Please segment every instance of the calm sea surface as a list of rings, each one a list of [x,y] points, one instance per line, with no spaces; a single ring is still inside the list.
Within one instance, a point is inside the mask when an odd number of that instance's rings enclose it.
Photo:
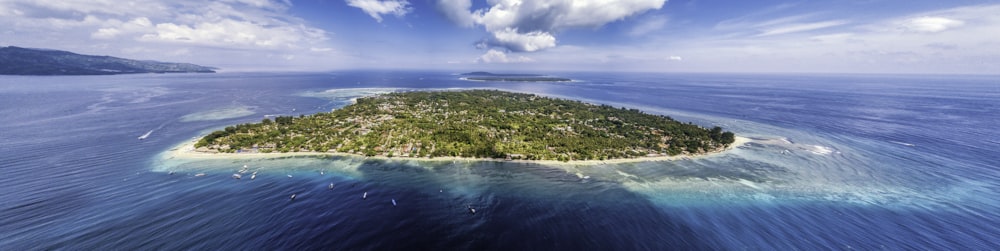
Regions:
[[[265,74],[252,73],[46,77],[0,76],[0,250],[143,250],[166,249],[223,250],[329,249],[374,250],[398,249],[467,250],[671,250],[679,249],[752,250],[1000,250],[1000,78],[993,76],[791,75],[558,73],[577,80],[570,83],[505,83],[464,81],[449,72],[360,72]],[[200,135],[231,124],[259,121],[267,115],[309,114],[343,107],[356,97],[391,91],[464,88],[501,89],[638,109],[705,126],[721,126],[755,141],[723,154],[680,161],[581,166],[494,162],[427,162],[336,157],[305,157],[266,159],[177,160],[160,155]],[[255,180],[229,178],[244,165],[259,171]]]

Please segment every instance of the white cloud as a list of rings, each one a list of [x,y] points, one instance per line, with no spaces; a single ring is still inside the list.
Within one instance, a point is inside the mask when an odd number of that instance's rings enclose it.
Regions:
[[[20,16],[24,14],[23,11],[9,7],[11,6],[0,5],[0,16]]]
[[[108,14],[113,15],[140,14],[139,15],[153,14],[158,11],[166,9],[169,2],[162,3],[154,1],[142,2],[126,1],[104,0],[4,0],[0,5],[4,5],[0,9],[9,8],[15,9],[19,8],[23,10],[38,14],[44,11],[52,11],[66,13],[81,13],[87,15],[104,15]]]
[[[827,34],[812,36],[807,39],[818,42],[827,43],[841,43],[849,41],[855,38],[855,34],[851,33],[835,33],[831,34]]]
[[[556,40],[554,36],[546,32],[537,31],[525,33],[519,33],[516,28],[506,28],[506,29],[494,32],[493,33],[494,40],[493,41],[496,45],[509,48],[514,51],[518,51],[531,52],[556,46]]]
[[[348,5],[362,10],[373,18],[378,22],[382,22],[382,15],[392,14],[400,18],[410,12],[409,2],[405,0],[345,0]]]
[[[268,0],[223,0],[220,2],[231,3],[238,3],[253,7],[261,8],[274,9],[284,9],[292,5],[290,1],[286,0],[280,3]]]
[[[489,7],[470,12],[471,0],[439,0],[438,5],[440,10],[459,25],[467,26],[471,24],[480,25],[493,35],[490,44],[514,51],[525,51],[529,48],[542,49],[549,48],[555,45],[555,39],[553,34],[565,29],[592,27],[597,27],[651,10],[660,9],[667,0],[620,0],[616,1],[600,0],[545,0],[531,1],[509,0],[496,0],[488,1]],[[513,37],[522,37],[545,38],[551,37],[552,46],[538,46],[538,40],[532,39],[509,39]],[[509,31],[515,31],[524,36],[512,36]]]
[[[806,23],[800,23],[785,25],[774,27],[769,27],[763,30],[758,36],[766,36],[777,35],[810,31],[839,26],[849,23],[848,21],[842,20],[833,20],[829,21]]]
[[[668,21],[667,17],[661,15],[657,15],[646,19],[641,21],[634,26],[632,28],[627,34],[634,37],[638,36],[642,36],[655,31],[662,29],[666,25]]]
[[[475,63],[512,63],[533,62],[534,60],[530,58],[522,56],[510,57],[505,53],[499,50],[489,49],[486,53],[475,59]]]
[[[900,23],[900,27],[902,30],[914,32],[923,32],[932,33],[944,31],[953,28],[959,27],[965,24],[965,22],[960,20],[951,19],[943,17],[937,17],[925,16],[905,20]]]
[[[714,27],[717,30],[727,32],[733,32],[737,34],[752,34],[756,36],[770,36],[813,31],[845,25],[853,21],[840,19],[838,20],[818,20],[820,15],[817,13],[809,13],[766,19],[760,19],[761,12],[749,15],[721,21]],[[765,12],[765,14],[770,14],[770,12]]]
[[[169,23],[160,23],[150,32],[139,37],[139,41],[149,41],[216,46],[254,47],[265,48],[296,48],[299,41],[307,39],[322,39],[322,32],[317,30],[311,30],[307,28],[293,26],[277,27],[266,27],[251,22],[226,19],[215,22],[205,22],[192,25]]]
[[[472,0],[438,0],[436,5],[439,11],[458,25],[464,27],[470,27],[475,24],[474,16],[469,11],[472,5]]]
[[[600,45],[572,46],[562,45],[532,54],[533,59],[546,63],[531,66],[570,70],[588,69],[601,70],[703,72],[795,72],[913,73],[996,74],[1000,66],[1000,14],[1000,4],[958,7],[868,20],[855,19],[846,24],[817,29],[807,29],[770,36],[759,36],[763,30],[794,26],[800,24],[823,22],[823,14],[800,15],[788,17],[737,20],[718,26],[713,31],[680,39],[675,35],[657,35],[626,45]],[[921,25],[921,31],[900,28],[924,17],[939,17],[962,22],[961,26],[947,21],[932,21],[933,24],[952,23],[940,32],[934,25]]]
[[[330,53],[315,53],[312,48],[329,48],[328,32],[310,26],[303,20],[288,13],[291,3],[284,0],[225,0],[209,2],[194,0],[149,0],[140,2],[104,0],[0,0],[0,26],[18,36],[5,36],[0,39],[5,44],[67,50],[87,54],[110,55],[140,59],[189,62],[221,67],[250,67],[270,69],[280,68],[279,64],[315,67],[317,61],[331,62]],[[259,54],[292,55],[287,62],[266,60]]]
[[[124,23],[114,19],[108,20],[103,26],[106,28],[99,28],[98,30],[91,34],[91,38],[100,39],[112,39],[117,38],[118,35],[125,33],[139,33],[151,31],[153,27],[152,21],[145,17],[140,17]]]
[[[29,30],[36,32],[50,31],[72,35],[76,31],[87,31],[90,38],[99,40],[123,42],[128,41],[152,42],[248,49],[257,48],[309,48],[299,43],[313,44],[327,40],[325,31],[303,25],[294,18],[279,18],[287,7],[286,3],[282,3],[265,0],[230,0],[205,4],[197,0],[158,2],[149,2],[139,7],[134,2],[118,3],[111,1],[86,1],[14,0],[0,4],[0,8],[25,7],[32,9],[34,18],[14,20],[14,29]],[[88,13],[82,20],[59,14],[69,10]],[[120,17],[131,17],[130,21],[119,21]]]
[[[115,28],[101,28],[96,31],[96,32],[92,33],[91,37],[97,39],[109,39],[114,38],[123,32]]]

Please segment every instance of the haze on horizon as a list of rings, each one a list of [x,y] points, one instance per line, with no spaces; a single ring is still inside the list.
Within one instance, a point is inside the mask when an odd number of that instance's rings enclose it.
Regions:
[[[502,0],[475,1],[467,0],[283,0],[225,0],[208,2],[189,0],[108,1],[104,0],[0,0],[0,45],[65,50],[86,54],[189,63],[219,67],[224,71],[320,71],[346,69],[404,69],[461,70],[474,69],[531,70],[689,72],[937,73],[999,74],[1000,61],[1000,1],[971,0],[939,1],[930,0],[766,1],[710,0],[542,0],[536,1]]]

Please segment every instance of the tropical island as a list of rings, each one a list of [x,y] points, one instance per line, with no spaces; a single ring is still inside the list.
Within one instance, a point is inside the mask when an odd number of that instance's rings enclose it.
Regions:
[[[735,141],[735,135],[718,127],[708,129],[689,123],[681,123],[667,116],[648,114],[642,111],[525,94],[491,90],[467,90],[461,91],[405,92],[391,93],[357,99],[356,103],[333,111],[307,115],[266,118],[259,123],[239,124],[208,134],[194,144],[195,151],[206,153],[266,153],[283,152],[345,153],[369,156],[423,158],[447,157],[484,158],[514,160],[556,160],[560,161],[595,160],[703,154],[722,150]]]
[[[461,76],[465,76],[461,79],[475,81],[489,81],[512,82],[568,82],[573,80],[568,78],[554,77],[536,74],[500,74],[488,72],[478,71],[476,72],[462,73]]]
[[[149,73],[214,73],[215,68],[185,63],[176,63],[141,60],[136,60],[105,56],[82,55],[66,51],[43,49],[35,49],[10,46],[8,47],[0,47],[0,75],[103,75]]]

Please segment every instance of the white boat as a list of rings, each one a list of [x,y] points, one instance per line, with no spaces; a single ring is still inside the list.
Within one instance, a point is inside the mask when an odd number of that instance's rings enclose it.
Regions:
[[[366,199],[367,197],[367,192],[364,192],[363,197],[361,198]]]
[[[328,189],[331,190],[334,188],[334,184],[332,182],[328,185]]]
[[[233,173],[232,178],[237,179],[241,179],[242,176],[241,175],[237,173],[238,174],[234,174]]]
[[[396,201],[393,199],[391,199],[392,203],[394,207],[397,205]]]
[[[292,194],[290,197],[290,200],[295,200],[296,196],[296,194]]]

